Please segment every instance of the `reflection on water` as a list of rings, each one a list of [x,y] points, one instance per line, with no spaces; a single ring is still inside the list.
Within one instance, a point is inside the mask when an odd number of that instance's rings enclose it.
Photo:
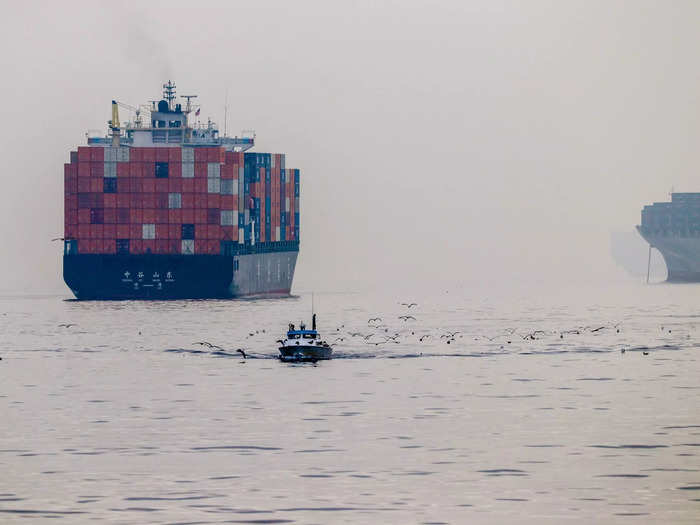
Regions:
[[[52,519],[73,523],[104,521],[124,523],[357,523],[632,522],[695,523],[700,513],[700,437],[697,287],[656,286],[614,291],[590,290],[571,295],[486,298],[455,293],[409,298],[419,304],[408,309],[396,298],[355,294],[316,295],[322,332],[335,346],[335,360],[315,364],[278,363],[275,343],[290,320],[296,321],[309,310],[306,297],[267,301],[99,302],[85,303],[49,298],[0,298],[3,345],[0,355],[0,408],[4,420],[0,436],[0,522]],[[195,343],[203,340],[222,348],[213,351]],[[238,347],[250,356],[242,360]]]

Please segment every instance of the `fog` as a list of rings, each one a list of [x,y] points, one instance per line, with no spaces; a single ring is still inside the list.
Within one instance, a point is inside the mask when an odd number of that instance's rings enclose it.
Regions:
[[[228,96],[228,134],[252,128],[257,132],[257,150],[287,153],[287,166],[301,169],[301,248],[294,290],[344,290],[502,282],[600,282],[626,279],[608,255],[610,231],[632,231],[644,204],[667,199],[669,191],[698,191],[700,63],[700,3],[647,1],[405,2],[149,2],[29,2],[6,4],[0,24],[3,118],[1,137],[3,190],[0,194],[0,233],[4,243],[0,290],[39,293],[68,293],[61,276],[62,243],[49,241],[63,234],[63,165],[91,128],[105,131],[112,98],[135,105],[159,98],[162,83],[172,78],[181,94],[198,94],[203,116],[222,124]]]

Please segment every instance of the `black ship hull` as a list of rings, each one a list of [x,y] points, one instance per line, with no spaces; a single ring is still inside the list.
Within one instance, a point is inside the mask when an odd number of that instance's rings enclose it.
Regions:
[[[646,241],[660,252],[666,264],[668,276],[666,282],[687,283],[693,283],[700,282],[700,237],[693,235],[676,235],[653,233],[638,228],[639,232]]]
[[[153,300],[226,298],[258,296],[286,296],[290,292],[298,251],[271,251],[231,256],[217,255],[162,255],[158,254],[136,255],[82,254],[64,255],[64,280],[77,299],[90,300],[148,299]]]
[[[329,346],[309,345],[301,345],[299,346],[283,346],[279,348],[280,354],[279,358],[283,361],[296,362],[315,362],[319,360],[330,360],[332,355],[332,350]]]

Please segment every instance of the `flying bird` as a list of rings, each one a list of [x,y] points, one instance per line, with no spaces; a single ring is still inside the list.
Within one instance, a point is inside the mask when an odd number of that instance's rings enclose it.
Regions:
[[[413,316],[409,315],[405,315],[397,317],[405,322],[409,320],[410,319],[415,320],[417,319]]]
[[[65,324],[60,324],[57,326],[62,327],[69,328],[73,326],[76,326],[76,324],[72,323],[63,323]]]
[[[382,318],[380,317],[375,317],[377,318],[372,318],[368,319],[368,324],[370,324],[374,322],[381,322],[382,320]]]
[[[65,238],[63,237],[59,237],[51,239],[51,242],[58,241],[65,241]]]
[[[205,346],[211,349],[215,349],[221,351],[225,351],[222,347],[215,345],[205,341],[201,342],[196,342],[192,344],[197,344],[203,346]]]
[[[411,308],[414,306],[418,306],[418,304],[413,302],[411,303],[399,303],[403,306],[405,306],[410,309]]]
[[[247,357],[247,355],[244,350],[239,348],[239,349],[236,350],[236,352],[240,353],[245,360]]]

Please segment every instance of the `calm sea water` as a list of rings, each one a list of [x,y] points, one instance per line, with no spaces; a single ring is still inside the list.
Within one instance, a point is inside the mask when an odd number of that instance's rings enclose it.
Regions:
[[[289,322],[309,316],[310,296],[265,301],[77,302],[61,297],[0,297],[0,321],[3,336],[0,351],[0,522],[39,522],[51,518],[70,523],[587,523],[697,523],[700,519],[700,373],[698,286],[627,285],[610,289],[502,292],[461,288],[414,296],[370,294],[315,294],[321,330],[336,349],[336,359],[314,365],[283,364],[276,360],[276,342]],[[220,351],[195,344],[203,340],[222,347]],[[244,361],[234,350],[242,347],[252,356]],[[410,310],[398,303],[417,302]]]

